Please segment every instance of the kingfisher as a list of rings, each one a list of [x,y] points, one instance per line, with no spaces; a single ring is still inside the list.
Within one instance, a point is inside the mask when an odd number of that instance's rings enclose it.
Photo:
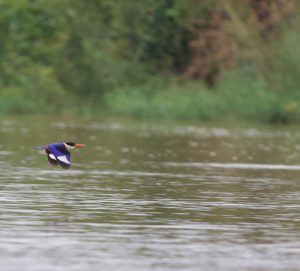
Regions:
[[[65,142],[67,143],[53,143],[48,145],[35,147],[33,148],[38,149],[44,149],[47,155],[47,158],[50,164],[54,166],[58,166],[58,165],[65,169],[69,169],[71,165],[71,155],[69,151],[70,150],[76,148],[81,148],[87,146],[84,144],[82,144],[70,142]]]

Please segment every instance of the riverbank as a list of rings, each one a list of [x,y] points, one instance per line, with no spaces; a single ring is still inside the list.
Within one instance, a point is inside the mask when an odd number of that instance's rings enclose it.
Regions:
[[[202,120],[206,121],[227,119],[248,120],[260,122],[275,123],[288,123],[300,121],[299,101],[295,95],[284,95],[280,93],[269,90],[267,85],[263,81],[243,75],[237,76],[232,74],[228,74],[221,85],[215,89],[211,89],[199,82],[188,82],[180,84],[174,82],[167,84],[161,82],[153,85],[146,85],[141,87],[113,92],[105,95],[105,104],[108,111],[119,114],[144,118],[165,119]]]
[[[271,91],[266,83],[254,76],[247,74],[227,73],[222,80],[222,84],[213,89],[198,81],[178,82],[178,79],[168,80],[155,78],[145,83],[134,87],[130,86],[107,92],[100,96],[79,98],[74,95],[63,96],[58,104],[55,98],[51,100],[39,99],[34,100],[25,96],[19,96],[9,92],[6,98],[2,93],[0,101],[0,115],[20,114],[67,115],[94,117],[105,115],[118,115],[144,119],[151,119],[156,120],[160,119],[173,120],[202,121],[224,121],[228,120],[249,121],[264,123],[296,123],[300,121],[300,101],[296,94]]]

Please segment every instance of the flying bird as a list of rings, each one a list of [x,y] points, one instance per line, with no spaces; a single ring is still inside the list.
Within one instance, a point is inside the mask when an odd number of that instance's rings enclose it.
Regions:
[[[47,155],[48,160],[50,164],[54,166],[58,166],[58,165],[65,169],[69,169],[71,165],[71,155],[69,151],[70,150],[76,148],[81,148],[87,146],[84,144],[78,144],[71,142],[67,142],[65,143],[55,143],[44,146],[39,146],[34,148],[37,149],[44,149]]]

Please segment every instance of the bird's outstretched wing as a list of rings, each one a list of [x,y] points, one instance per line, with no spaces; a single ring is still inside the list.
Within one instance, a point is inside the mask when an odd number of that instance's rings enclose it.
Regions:
[[[50,164],[54,166],[58,166],[59,164],[57,161],[56,157],[50,152],[48,148],[46,148],[45,151],[47,155],[47,158]]]
[[[49,161],[51,164],[55,162],[56,166],[58,164],[65,169],[69,169],[71,165],[71,156],[69,151],[65,148],[64,144],[58,143],[54,144],[51,144],[47,146],[48,151],[49,149],[50,154],[48,154],[48,160],[51,159],[51,162]]]
[[[58,162],[62,168],[63,167],[65,169],[69,169],[71,165],[70,155],[62,155],[64,156],[59,156],[57,157],[58,161]]]

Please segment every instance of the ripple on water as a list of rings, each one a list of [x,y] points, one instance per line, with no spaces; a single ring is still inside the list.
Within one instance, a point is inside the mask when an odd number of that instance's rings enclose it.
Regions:
[[[300,264],[299,255],[299,176],[298,155],[290,153],[296,144],[298,132],[251,128],[243,129],[176,125],[172,127],[136,124],[131,128],[120,122],[56,122],[50,121],[50,128],[43,126],[43,133],[36,133],[46,142],[52,142],[53,138],[65,136],[86,140],[85,144],[97,147],[74,153],[74,163],[69,171],[48,167],[40,153],[30,153],[27,149],[31,127],[19,135],[14,123],[6,123],[7,130],[3,132],[5,143],[1,143],[0,152],[2,158],[0,180],[0,220],[1,265],[4,270],[62,270],[66,271],[83,270],[108,270],[129,271],[158,270],[166,271],[183,270],[238,270],[252,271],[277,270],[297,270]],[[24,142],[23,147],[16,147],[11,133],[20,142]],[[247,163],[239,159],[250,156],[253,163]],[[289,154],[291,165],[284,159]],[[232,163],[228,163],[233,156],[237,160]]]

